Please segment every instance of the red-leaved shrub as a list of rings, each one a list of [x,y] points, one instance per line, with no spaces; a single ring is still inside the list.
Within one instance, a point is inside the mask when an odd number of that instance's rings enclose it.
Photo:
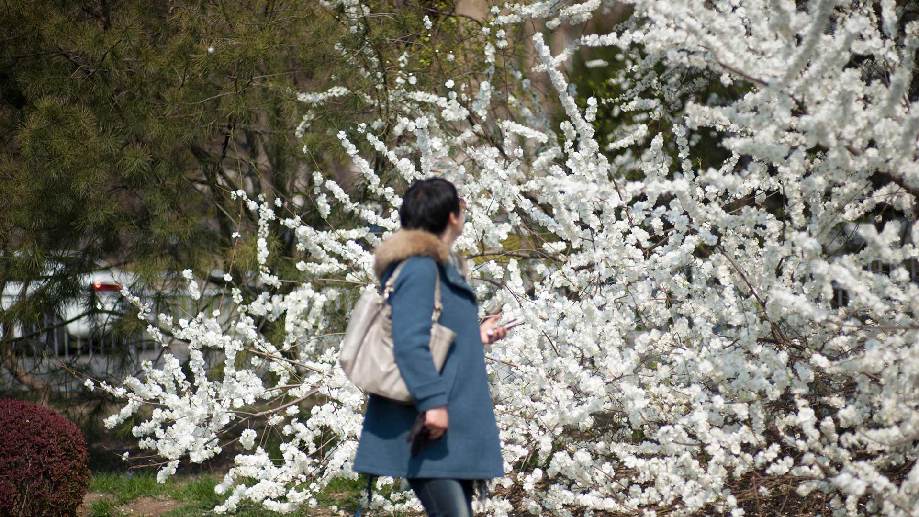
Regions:
[[[14,400],[0,400],[0,515],[27,516],[64,516],[75,515],[88,487],[89,473],[85,440],[80,430],[70,421],[46,407],[27,402]]]

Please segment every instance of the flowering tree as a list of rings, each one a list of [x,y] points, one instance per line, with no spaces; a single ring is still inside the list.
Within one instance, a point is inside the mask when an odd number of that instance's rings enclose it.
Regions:
[[[335,209],[350,215],[351,225],[316,227],[278,214],[279,201],[240,198],[259,216],[259,263],[264,292],[250,300],[235,292],[229,326],[208,313],[177,321],[141,308],[139,315],[190,345],[189,376],[174,356],[109,391],[128,402],[108,423],[122,422],[146,404],[155,408],[134,429],[142,444],[168,461],[161,475],[173,474],[182,458],[204,462],[233,439],[245,447],[217,490],[228,495],[222,511],[248,500],[282,511],[308,503],[330,478],[348,475],[361,420],[362,394],[349,385],[336,364],[336,347],[319,346],[322,337],[342,331],[341,310],[372,282],[372,248],[382,238],[368,228],[397,229],[399,196],[380,174],[381,169],[406,181],[438,173],[456,181],[469,204],[466,233],[457,246],[477,264],[472,274],[482,306],[501,307],[527,322],[487,353],[507,470],[486,510],[502,516],[513,510],[564,515],[586,512],[820,513],[909,515],[919,503],[919,361],[916,196],[919,192],[919,86],[915,77],[919,22],[906,3],[816,0],[806,6],[784,0],[736,2],[689,0],[630,2],[630,16],[610,32],[581,35],[554,55],[539,32],[531,40],[539,60],[534,70],[516,70],[501,58],[527,24],[582,25],[611,6],[594,0],[581,3],[535,2],[493,9],[483,50],[486,67],[483,74],[449,81],[438,91],[416,91],[403,71],[385,97],[396,121],[383,140],[373,125],[338,134],[370,196],[357,200],[317,171],[314,203],[326,217]],[[579,103],[560,65],[577,53],[601,49],[615,58],[605,69],[617,95]],[[267,268],[268,236],[277,224],[295,231],[302,256],[294,289]],[[529,82],[532,74],[546,74],[565,117],[558,128]],[[355,0],[328,5],[347,13],[359,32],[367,8]],[[621,121],[612,134],[596,135],[598,111]],[[279,455],[272,456],[262,444],[270,431],[283,437]],[[398,492],[376,504],[396,509],[414,504]],[[222,368],[209,370],[203,357],[208,349],[222,353]],[[265,335],[256,322],[268,320],[283,328],[282,337]],[[385,168],[364,158],[359,144],[387,160]],[[513,88],[494,88],[499,64]]]

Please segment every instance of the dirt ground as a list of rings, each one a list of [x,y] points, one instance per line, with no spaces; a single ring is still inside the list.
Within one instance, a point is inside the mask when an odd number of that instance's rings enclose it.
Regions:
[[[144,496],[131,501],[117,508],[119,514],[142,517],[158,517],[173,510],[182,506],[181,502],[162,497],[152,497]],[[84,498],[83,504],[78,509],[77,516],[84,517],[88,516],[92,505],[96,501],[105,499],[108,495],[100,493],[88,493]]]
[[[182,506],[182,503],[168,498],[140,497],[118,508],[119,511],[127,515],[132,515],[148,517],[156,517]]]

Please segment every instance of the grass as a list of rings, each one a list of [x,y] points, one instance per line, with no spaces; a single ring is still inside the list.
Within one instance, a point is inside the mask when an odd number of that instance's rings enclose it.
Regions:
[[[120,514],[119,513],[116,505],[113,501],[106,499],[93,502],[90,507],[88,515],[91,517],[106,517]]]
[[[218,477],[211,475],[185,476],[174,477],[162,484],[156,483],[155,473],[135,473],[95,473],[90,483],[89,491],[98,498],[91,503],[86,514],[91,517],[121,517],[136,512],[137,508],[132,508],[132,503],[137,503],[140,498],[151,498],[171,501],[175,507],[162,515],[170,517],[213,516],[212,508],[222,502],[222,497],[214,493],[214,487],[219,481]],[[336,479],[317,497],[318,507],[328,509],[334,506],[349,513],[356,509],[364,482],[360,480]],[[251,505],[242,507],[233,515],[247,517],[280,515],[257,506]],[[286,515],[300,516],[315,515],[321,512],[306,510]],[[327,515],[333,514],[327,511],[320,514]]]
[[[176,484],[173,479],[164,484],[157,484],[155,475],[148,473],[104,473],[94,475],[90,484],[89,491],[106,494],[110,496],[107,501],[117,506],[143,496],[168,496]]]

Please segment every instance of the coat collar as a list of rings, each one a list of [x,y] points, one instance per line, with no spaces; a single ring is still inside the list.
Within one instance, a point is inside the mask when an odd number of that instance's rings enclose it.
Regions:
[[[458,287],[467,291],[475,299],[475,293],[472,287],[468,284],[467,279],[461,271],[466,271],[464,266],[465,260],[457,256],[457,267],[452,264],[445,268],[447,281]]]
[[[399,230],[384,240],[376,249],[374,253],[374,272],[380,280],[390,266],[412,256],[428,256],[433,258],[442,265],[448,281],[458,287],[467,290],[474,297],[475,293],[464,277],[467,273],[464,259],[456,254],[452,254],[448,246],[435,235],[429,232],[421,230]],[[450,267],[452,262],[457,267]]]

